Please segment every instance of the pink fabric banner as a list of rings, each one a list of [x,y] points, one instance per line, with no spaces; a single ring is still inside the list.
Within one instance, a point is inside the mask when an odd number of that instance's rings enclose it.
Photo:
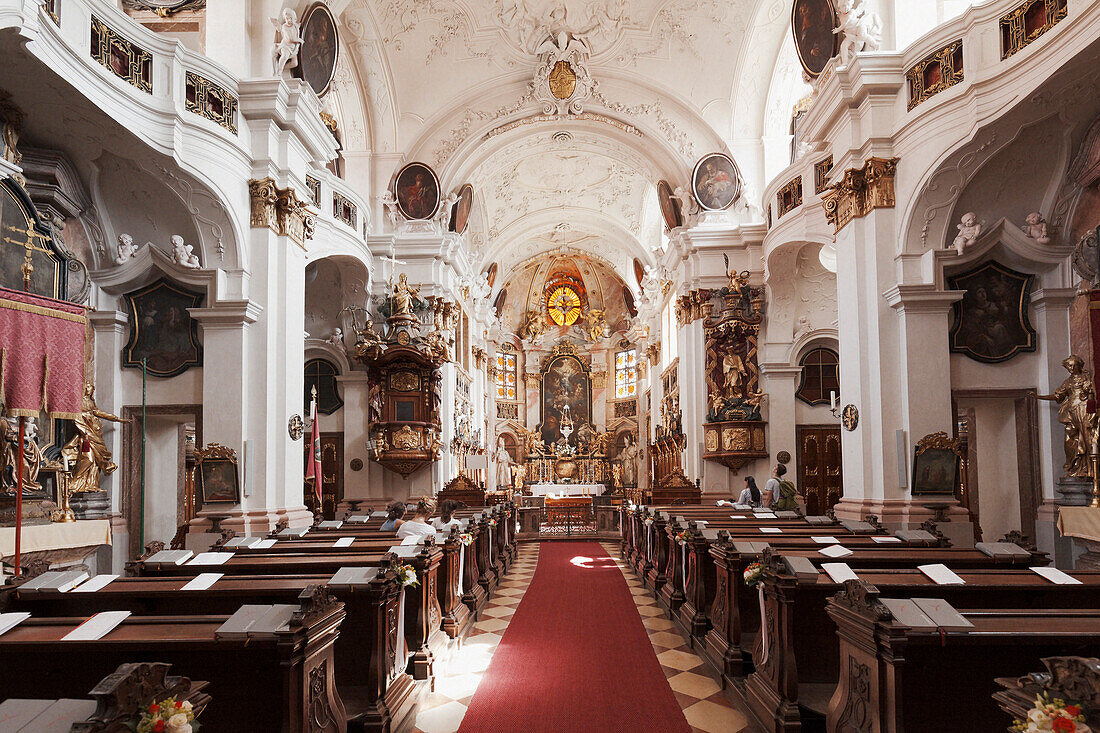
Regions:
[[[52,418],[76,418],[81,413],[84,379],[85,314],[84,306],[0,287],[0,398],[7,416],[37,417],[42,410]]]

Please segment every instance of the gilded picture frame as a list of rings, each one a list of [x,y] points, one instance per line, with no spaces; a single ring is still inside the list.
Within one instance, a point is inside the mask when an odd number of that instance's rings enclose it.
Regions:
[[[198,472],[201,496],[203,504],[213,504],[218,503],[231,504],[240,503],[240,481],[238,467],[236,460],[228,458],[205,458],[198,466]]]
[[[961,449],[956,440],[949,438],[943,431],[926,436],[919,441],[914,449],[913,474],[911,492],[913,496],[953,496],[959,484],[961,465]]]
[[[715,152],[704,156],[697,163],[692,174],[692,192],[698,205],[706,211],[721,211],[729,208],[741,196],[742,182],[738,167],[732,158],[725,153]]]

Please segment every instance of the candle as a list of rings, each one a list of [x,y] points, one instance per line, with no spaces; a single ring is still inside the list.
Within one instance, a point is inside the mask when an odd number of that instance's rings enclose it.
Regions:
[[[63,460],[65,474],[69,472],[69,459],[68,455],[63,455]]]
[[[837,402],[836,397],[836,391],[830,391],[830,403],[831,409],[835,410]]]

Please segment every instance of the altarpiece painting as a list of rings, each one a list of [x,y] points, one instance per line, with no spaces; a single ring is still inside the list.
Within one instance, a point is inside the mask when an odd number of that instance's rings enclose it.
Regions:
[[[558,353],[549,359],[543,367],[541,379],[541,409],[542,421],[538,429],[542,439],[548,447],[557,444],[577,446],[579,438],[592,431],[591,420],[592,389],[589,368],[577,355],[568,353]]]
[[[125,296],[124,300],[130,317],[130,338],[123,350],[123,367],[140,368],[145,358],[149,375],[169,377],[182,373],[192,366],[202,366],[202,354],[197,324],[191,317],[187,309],[199,307],[205,297],[200,293],[192,292],[162,278],[148,286]]]
[[[950,334],[950,350],[955,353],[962,353],[974,360],[985,363],[995,363],[1008,360],[1021,352],[1035,351],[1037,344],[1037,335],[1029,320],[1030,293],[1034,276],[1013,270],[995,261],[988,261],[973,269],[947,278],[948,289],[965,291],[964,297],[953,306],[954,321]]]

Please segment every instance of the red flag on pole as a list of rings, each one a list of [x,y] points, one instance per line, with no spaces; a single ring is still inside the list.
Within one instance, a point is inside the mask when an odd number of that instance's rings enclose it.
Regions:
[[[321,460],[322,461],[316,393],[316,388],[314,388],[311,406],[311,415],[312,421],[310,451],[304,480],[313,484],[319,507],[321,502],[323,474]]]

